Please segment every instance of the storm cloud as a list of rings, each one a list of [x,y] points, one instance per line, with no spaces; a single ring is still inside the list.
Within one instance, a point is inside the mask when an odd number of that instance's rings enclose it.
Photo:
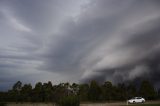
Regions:
[[[18,80],[28,83],[28,82],[33,83],[40,81],[44,82],[50,80],[54,83],[67,82],[87,82],[93,79],[102,82],[109,80],[115,83],[135,80],[137,78],[146,78],[153,82],[157,87],[160,82],[159,75],[160,77],[160,13],[159,0],[83,0],[79,1],[71,0],[44,0],[46,1],[40,0],[0,0],[0,74],[0,90],[8,89]]]

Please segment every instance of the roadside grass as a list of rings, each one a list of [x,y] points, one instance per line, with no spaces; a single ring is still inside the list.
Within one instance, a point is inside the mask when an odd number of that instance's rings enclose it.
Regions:
[[[160,104],[129,104],[128,106],[160,106]],[[121,105],[123,106],[127,106],[128,105]]]

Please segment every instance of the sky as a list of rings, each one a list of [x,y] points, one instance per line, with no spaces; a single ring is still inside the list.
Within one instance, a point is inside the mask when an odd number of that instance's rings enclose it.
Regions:
[[[100,82],[109,81],[116,83],[129,81],[133,81],[137,79],[149,79],[156,86],[160,85],[160,10],[160,0],[0,0],[0,90],[10,89],[13,84],[19,80],[25,83],[30,83],[34,84],[39,81],[44,82],[52,81],[53,84],[57,84],[62,82],[79,83],[84,83],[92,80],[96,80]]]

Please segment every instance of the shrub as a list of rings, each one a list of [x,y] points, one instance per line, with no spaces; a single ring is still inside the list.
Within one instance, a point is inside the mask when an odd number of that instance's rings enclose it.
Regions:
[[[59,105],[57,106],[79,106],[80,102],[79,103],[79,98],[76,96],[66,96],[68,97],[64,97],[59,100],[57,104]]]
[[[6,106],[6,103],[2,102],[0,102],[0,106]]]

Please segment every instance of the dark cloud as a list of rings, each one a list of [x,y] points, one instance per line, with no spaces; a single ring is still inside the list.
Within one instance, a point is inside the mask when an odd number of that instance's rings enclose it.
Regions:
[[[0,58],[0,81],[4,83],[0,86],[1,90],[18,80],[22,80],[24,82],[29,82],[34,83],[37,81],[45,81],[49,80],[54,81],[57,83],[66,81],[73,82],[87,82],[94,79],[100,82],[110,80],[115,83],[125,81],[132,81],[138,78],[143,79],[148,78],[156,85],[158,85],[160,81],[159,77],[160,73],[159,57],[160,47],[159,39],[160,41],[160,23],[159,0],[124,0],[120,1],[116,0],[87,0],[77,1],[73,0],[65,1],[47,0],[49,1],[37,0],[34,1],[30,0],[21,0],[23,1],[15,0],[11,1],[3,0],[0,3]],[[6,76],[10,74],[10,77]]]

